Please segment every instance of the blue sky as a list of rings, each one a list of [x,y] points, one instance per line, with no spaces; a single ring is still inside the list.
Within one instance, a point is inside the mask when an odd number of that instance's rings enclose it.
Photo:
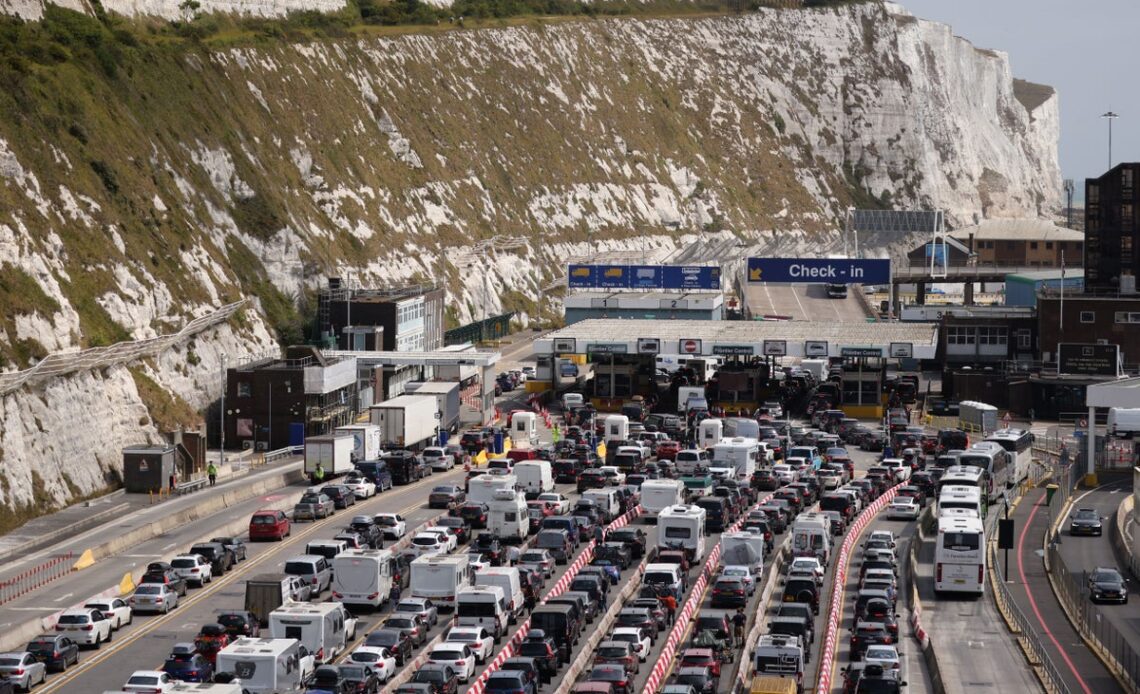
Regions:
[[[1140,91],[1137,87],[1135,46],[1140,38],[1140,0],[899,0],[915,16],[951,24],[954,33],[981,47],[1007,52],[1014,76],[1052,86],[1059,92],[1061,121],[1060,160],[1063,177],[1075,179],[1078,197],[1083,192],[1083,178],[1101,175],[1108,167],[1108,125],[1099,115],[1111,110],[1121,116],[1113,122],[1112,162],[1116,163],[1140,159]]]

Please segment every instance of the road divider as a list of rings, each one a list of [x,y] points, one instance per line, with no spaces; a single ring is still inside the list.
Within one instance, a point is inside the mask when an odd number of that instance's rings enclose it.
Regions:
[[[779,585],[784,565],[783,552],[784,548],[790,545],[790,538],[785,538],[778,550],[773,552],[774,557],[770,565],[764,567],[767,574],[758,604],[753,626],[746,638],[738,663],[738,676],[737,680],[739,691],[748,691],[751,679],[751,667],[752,659],[751,654],[764,630],[765,626],[764,618],[766,614],[774,593]]]

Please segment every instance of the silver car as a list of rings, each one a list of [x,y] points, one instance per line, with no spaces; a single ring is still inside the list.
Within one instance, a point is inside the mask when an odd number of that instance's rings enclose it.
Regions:
[[[38,662],[30,652],[11,652],[0,654],[0,678],[4,678],[13,683],[18,690],[29,691],[34,685],[44,683],[46,679],[46,663]]]
[[[162,583],[145,583],[138,586],[128,601],[134,612],[159,612],[165,614],[178,605],[178,594],[167,585]]]

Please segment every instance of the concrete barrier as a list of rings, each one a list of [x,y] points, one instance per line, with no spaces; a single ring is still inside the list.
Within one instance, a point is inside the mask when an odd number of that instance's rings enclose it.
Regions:
[[[421,653],[409,662],[405,662],[400,671],[390,679],[380,691],[384,694],[390,694],[401,685],[407,683],[418,669],[427,662],[434,647],[442,643],[451,625],[445,625],[441,633],[425,644]],[[453,617],[450,621],[454,621]]]
[[[92,514],[78,522],[47,532],[33,539],[6,549],[0,553],[0,563],[6,562],[16,557],[25,555],[52,545],[64,538],[72,536],[101,524],[120,515],[129,508],[129,504],[122,502]]]
[[[767,574],[760,598],[753,626],[746,637],[744,646],[741,651],[738,666],[737,688],[741,691],[746,691],[751,681],[751,654],[765,628],[764,618],[773,594],[779,585],[784,566],[783,551],[785,547],[790,546],[790,538],[785,538],[778,551],[774,552],[774,559],[770,566],[766,567]]]

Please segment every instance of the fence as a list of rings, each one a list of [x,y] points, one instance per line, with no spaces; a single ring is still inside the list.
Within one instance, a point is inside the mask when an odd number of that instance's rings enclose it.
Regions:
[[[227,320],[248,301],[244,299],[225,306],[211,314],[192,320],[176,333],[143,340],[120,342],[109,346],[92,348],[74,352],[53,353],[47,356],[31,368],[17,372],[0,374],[0,396],[62,376],[93,369],[103,369],[130,362],[162,352],[174,344]]]
[[[10,579],[0,582],[0,604],[4,604],[18,597],[41,587],[70,573],[76,560],[73,552],[67,552],[53,557],[49,560]]]

